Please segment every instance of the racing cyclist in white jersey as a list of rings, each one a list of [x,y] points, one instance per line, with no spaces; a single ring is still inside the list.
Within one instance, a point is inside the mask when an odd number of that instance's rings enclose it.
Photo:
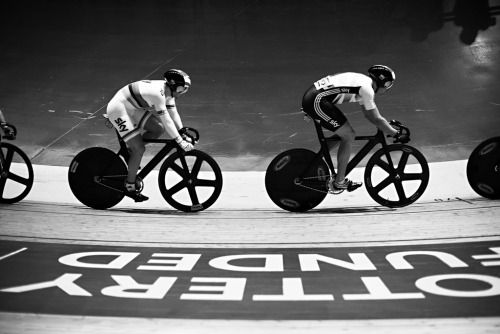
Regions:
[[[107,116],[128,146],[130,155],[128,162],[128,173],[125,183],[126,194],[137,202],[145,201],[149,198],[140,193],[139,186],[136,177],[145,149],[144,139],[155,139],[159,137],[166,131],[170,137],[175,139],[179,146],[186,151],[193,150],[193,144],[185,140],[183,136],[183,125],[176,107],[176,98],[187,92],[191,84],[190,78],[184,71],[172,69],[164,73],[164,80],[143,80],[132,83],[119,90],[107,105]]]
[[[306,92],[302,101],[303,110],[312,118],[317,121],[325,128],[330,130],[341,139],[337,155],[337,173],[335,179],[331,179],[328,186],[331,193],[338,193],[344,190],[352,191],[358,188],[363,184],[349,180],[345,176],[347,167],[350,157],[352,145],[355,139],[355,132],[345,116],[336,105],[349,102],[356,102],[360,104],[363,114],[369,121],[386,134],[396,137],[396,141],[405,141],[404,135],[394,129],[380,113],[374,101],[375,95],[384,93],[391,88],[395,80],[395,74],[389,67],[382,65],[374,65],[368,69],[368,75],[350,72],[336,74],[327,76],[315,82]],[[331,141],[328,149],[333,150],[337,145]]]

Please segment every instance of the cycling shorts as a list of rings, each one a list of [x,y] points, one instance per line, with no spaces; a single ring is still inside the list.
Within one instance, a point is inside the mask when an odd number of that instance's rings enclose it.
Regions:
[[[347,121],[347,119],[340,109],[335,106],[332,102],[328,101],[313,84],[305,93],[302,100],[302,109],[312,118],[320,122],[321,126],[334,132],[344,125]]]
[[[138,135],[142,134],[144,132],[144,126],[148,120],[153,114],[147,110],[131,108],[124,95],[119,91],[111,100],[108,104],[107,109],[107,114],[108,118],[116,129],[125,142]]]

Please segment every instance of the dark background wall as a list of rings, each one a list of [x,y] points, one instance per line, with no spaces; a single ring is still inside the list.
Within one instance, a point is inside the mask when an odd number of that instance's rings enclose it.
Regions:
[[[430,161],[465,159],[482,140],[500,135],[500,30],[496,20],[500,6],[499,0],[307,0],[211,0],[156,1],[66,0],[2,2],[0,28],[0,106],[8,120],[19,128],[17,144],[26,151],[35,164],[68,165],[74,155],[83,148],[96,145],[116,148],[115,133],[104,126],[105,105],[118,89],[130,82],[142,79],[160,79],[167,68],[180,68],[192,75],[193,88],[177,102],[184,124],[201,129],[202,138],[199,148],[213,155],[225,170],[264,170],[273,156],[286,149],[300,147],[314,149],[318,146],[313,126],[303,122],[299,111],[302,95],[311,83],[327,74],[345,71],[365,72],[372,64],[387,64],[397,72],[397,82],[389,94],[377,97],[377,106],[386,118],[400,120],[412,129],[412,144],[420,149]],[[352,104],[341,107],[359,134],[374,133],[374,127],[364,119],[357,105]]]

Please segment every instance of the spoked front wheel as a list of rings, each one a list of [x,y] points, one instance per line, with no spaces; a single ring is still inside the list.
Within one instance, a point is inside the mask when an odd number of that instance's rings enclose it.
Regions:
[[[158,177],[160,191],[165,200],[173,207],[181,211],[188,212],[193,212],[205,210],[215,203],[221,193],[223,181],[222,180],[222,173],[216,161],[206,153],[196,150],[183,153],[175,152],[165,160],[160,169]]]
[[[265,177],[265,184],[266,190],[271,200],[279,207],[285,210],[293,212],[304,212],[317,206],[323,201],[327,194],[327,189],[326,185],[329,175],[329,170],[325,162],[312,151],[305,149],[293,149],[281,153],[273,159],[267,169]]]
[[[2,158],[0,162],[3,166],[0,170],[0,203],[11,204],[20,201],[26,197],[30,191],[32,187],[34,179],[34,175],[32,165],[28,157],[21,149],[14,145],[1,142],[0,147]]]
[[[395,144],[379,150],[370,158],[366,166],[364,177],[367,191],[372,198],[378,203],[384,206],[391,207],[403,207],[413,203],[422,195],[428,185],[429,177],[429,169],[428,164],[425,158],[419,151],[412,147],[407,145]]]
[[[127,169],[126,165],[118,155],[108,149],[99,147],[92,147],[84,150],[75,156],[70,165],[68,176],[69,185],[74,195],[80,202],[89,207],[97,209],[106,209],[114,206],[120,202],[124,196],[124,181],[127,175]]]
[[[484,197],[492,199],[500,199],[500,137],[493,137],[483,142],[475,148],[468,159],[467,168],[467,178],[470,185],[476,193]]]

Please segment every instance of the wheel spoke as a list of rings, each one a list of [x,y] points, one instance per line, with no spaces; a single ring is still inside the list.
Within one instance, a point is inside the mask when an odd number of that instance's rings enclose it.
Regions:
[[[28,185],[30,182],[29,178],[25,178],[11,172],[10,171],[7,178],[11,180],[24,185]]]
[[[181,177],[184,179],[185,177],[186,179],[186,173],[184,169],[180,166],[174,163],[169,167],[174,171]]]
[[[188,189],[189,194],[193,205],[197,205],[200,204],[199,201],[197,193],[195,187],[191,185],[188,185],[187,189]]]
[[[408,159],[410,154],[407,152],[403,151],[403,153],[400,160],[397,168],[400,173],[403,173],[407,163],[408,163]]]
[[[183,189],[187,187],[187,184],[185,180],[181,180],[181,181],[177,183],[177,184],[172,187],[168,189],[167,190],[168,194],[171,196],[175,195],[177,193]]]
[[[11,164],[13,160],[14,150],[12,149],[7,148],[6,150],[6,154],[4,155],[3,166],[3,172],[9,172]]]
[[[0,197],[1,199],[5,188],[6,182],[6,178],[0,177]]]
[[[377,165],[385,171],[390,174],[394,170],[393,166],[392,166],[386,162],[381,159],[377,159],[379,160],[376,162],[376,166]]]
[[[372,189],[374,189],[376,193],[379,193],[388,186],[392,183],[393,183],[393,180],[391,176],[388,176],[387,178],[382,181],[376,186]]]
[[[406,181],[419,180],[423,180],[424,176],[423,173],[405,173],[407,174],[402,174],[402,180]]]
[[[398,195],[399,200],[406,200],[407,198],[401,181],[397,181],[399,182],[394,182],[395,187]]]
[[[203,163],[203,159],[201,157],[197,157],[196,161],[195,162],[191,171],[191,177],[196,179],[201,169],[202,163]]]
[[[199,179],[195,182],[196,186],[203,187],[211,187],[215,188],[218,184],[219,183],[215,180],[211,180]]]

